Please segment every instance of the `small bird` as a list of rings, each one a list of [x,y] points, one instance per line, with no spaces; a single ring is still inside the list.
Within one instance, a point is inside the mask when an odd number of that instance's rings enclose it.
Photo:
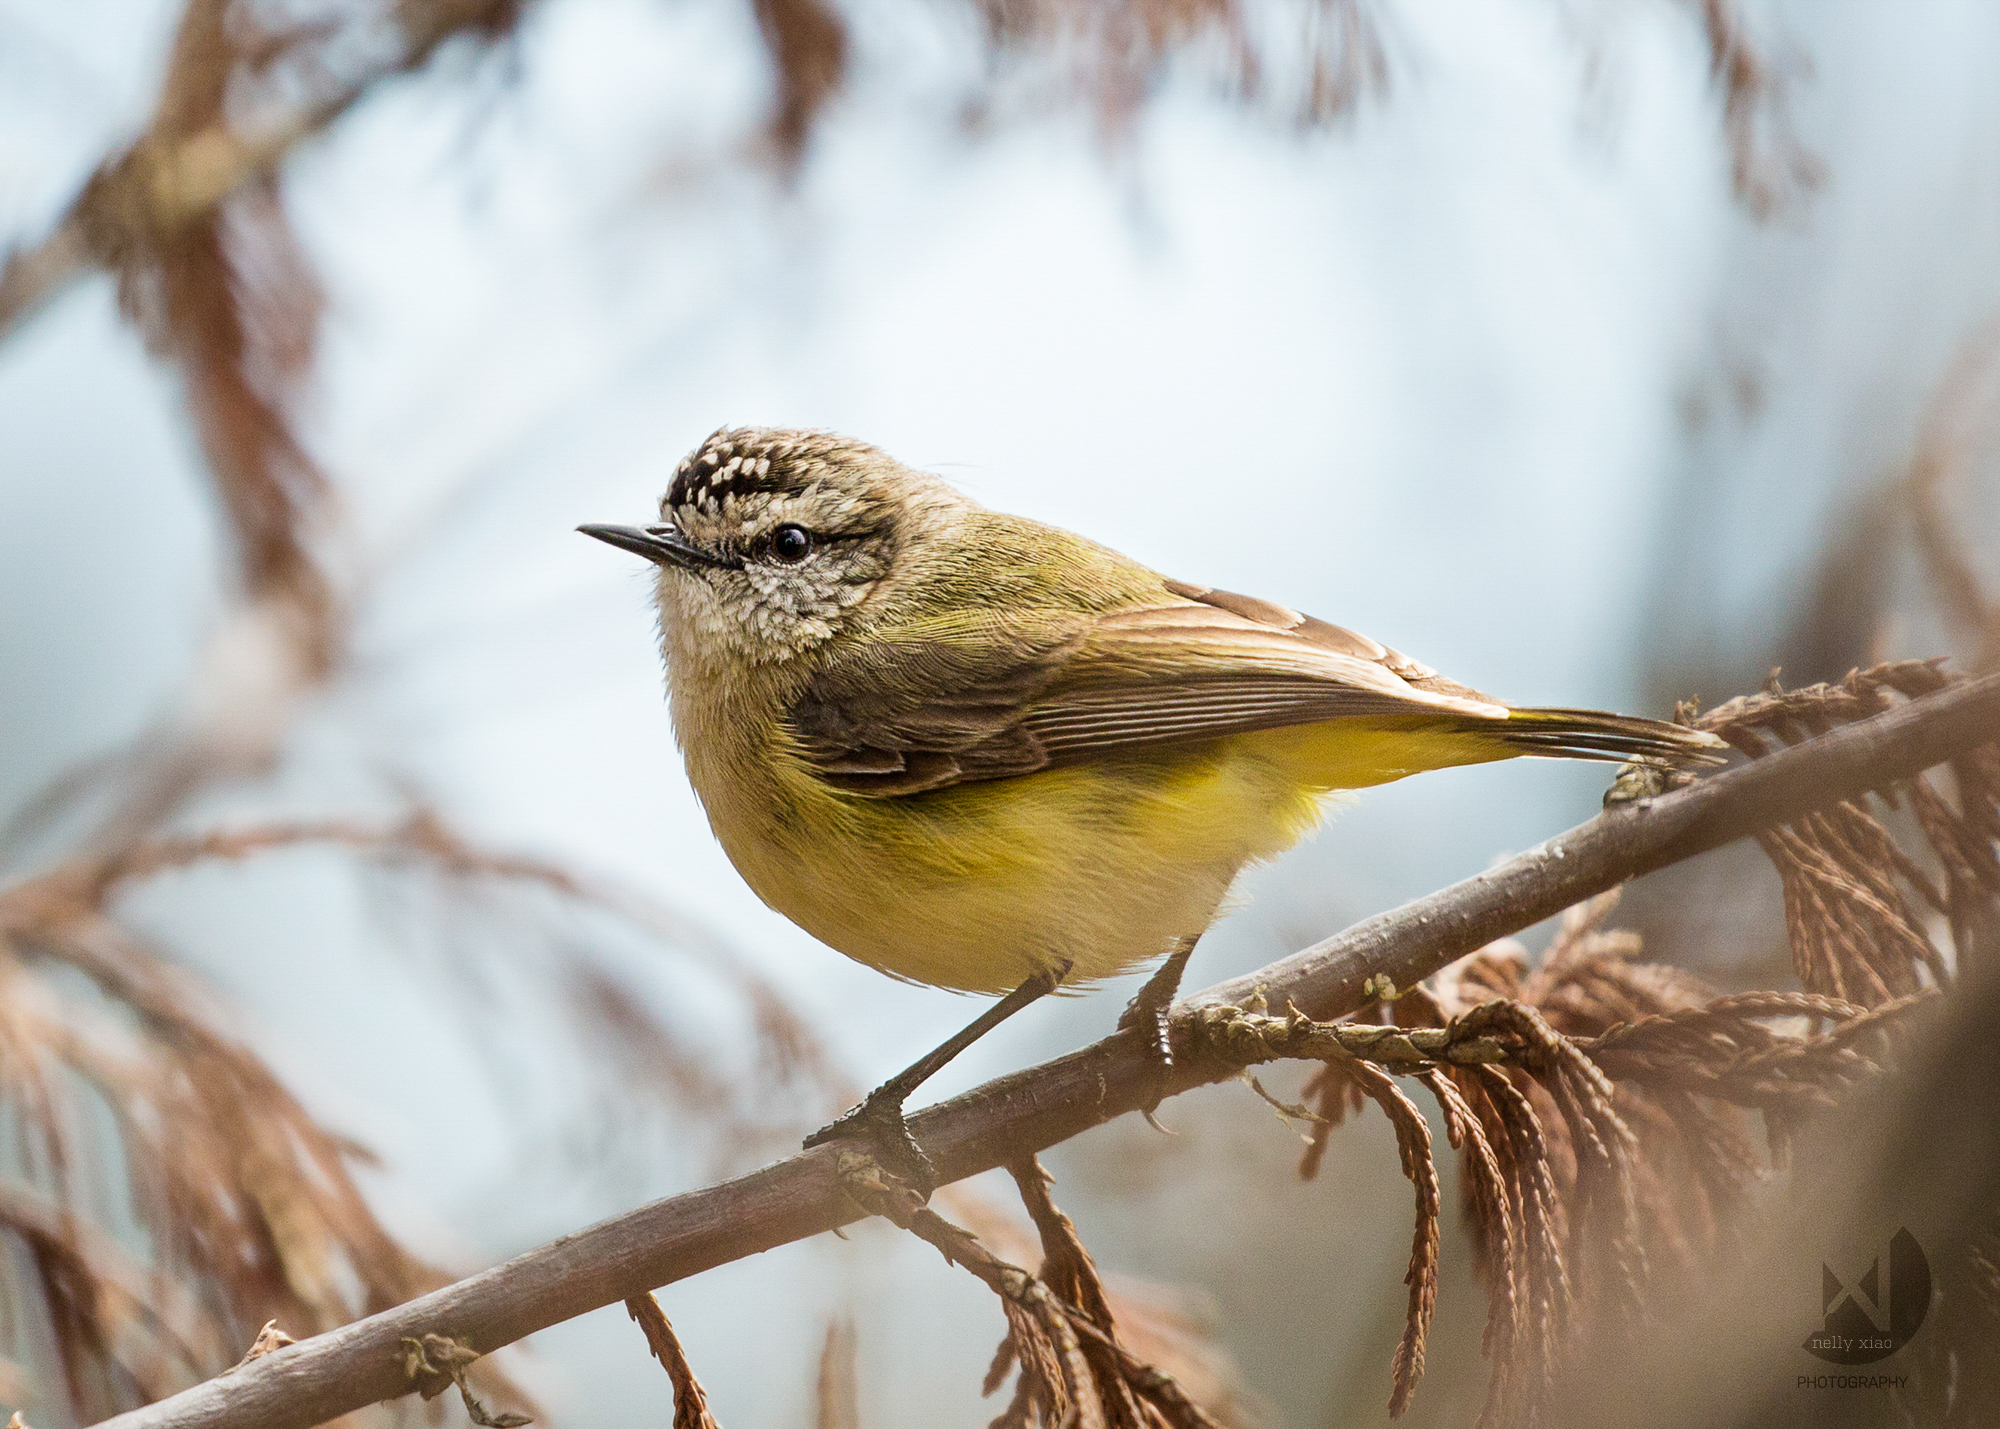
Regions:
[[[1244,865],[1279,854],[1318,824],[1329,795],[1440,768],[1534,755],[1683,766],[1713,760],[1714,737],[1674,724],[1589,711],[1509,707],[1369,638],[1268,601],[1174,580],[1074,533],[992,511],[863,442],[819,431],[740,428],[717,430],[679,465],[652,526],[580,526],[580,531],[653,561],[672,722],[694,788],[729,859],[762,900],[832,948],[899,979],[1005,998],[807,1143],[865,1136],[928,1192],[932,1169],[902,1117],[913,1089],[984,1032],[1047,992],[1116,975],[1167,955],[1125,1017],[1167,1061],[1166,1014],[1188,956]]]

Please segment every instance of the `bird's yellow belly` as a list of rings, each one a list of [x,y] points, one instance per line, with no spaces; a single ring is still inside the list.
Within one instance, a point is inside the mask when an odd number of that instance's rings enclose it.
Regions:
[[[1411,771],[1379,759],[1362,731],[1348,728],[1330,745],[1327,725],[1238,736],[1199,747],[1133,753],[1120,759],[883,801],[834,792],[781,755],[769,767],[772,797],[737,820],[711,806],[716,831],[736,866],[763,900],[833,948],[894,976],[978,993],[1010,990],[1034,972],[1069,962],[1071,984],[1111,976],[1164,953],[1177,938],[1204,932],[1241,866],[1287,848],[1316,824],[1328,790],[1382,782]],[[1401,764],[1411,733],[1396,731],[1392,743]]]

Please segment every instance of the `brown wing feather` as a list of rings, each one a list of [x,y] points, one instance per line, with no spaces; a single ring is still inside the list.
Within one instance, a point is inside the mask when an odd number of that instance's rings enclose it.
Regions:
[[[1148,684],[1138,700],[1129,689],[1081,690],[1053,699],[1029,711],[1022,727],[1037,738],[1053,765],[1083,762],[1126,746],[1172,744],[1347,717],[1412,713],[1416,705],[1380,691],[1297,677],[1224,677]]]
[[[1006,778],[1137,748],[1200,742],[1234,734],[1347,717],[1424,713],[1504,720],[1505,707],[1457,688],[1431,690],[1414,681],[1435,677],[1423,667],[1363,637],[1267,602],[1172,583],[1162,603],[1091,615],[1067,615],[1029,639],[994,622],[915,640],[878,642],[817,676],[792,710],[792,725],[803,753],[832,785],[877,798],[913,794],[961,782]]]
[[[1497,706],[1505,703],[1443,676],[1428,666],[1365,635],[1262,599],[1170,580],[1166,587],[1187,600],[1203,603],[1279,628],[1332,652],[1379,664],[1403,681],[1420,690]]]

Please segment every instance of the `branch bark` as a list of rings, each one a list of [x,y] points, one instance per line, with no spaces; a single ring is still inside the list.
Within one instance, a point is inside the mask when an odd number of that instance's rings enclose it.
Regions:
[[[1262,970],[1193,994],[1177,1010],[1242,1001],[1256,994],[1324,1021],[1357,1009],[1366,978],[1385,974],[1403,988],[1497,937],[1519,931],[1595,893],[1820,807],[1912,775],[2000,737],[2000,673],[1956,686],[1655,799],[1615,808],[1492,870],[1383,914]],[[102,1429],[303,1429],[411,1389],[399,1342],[436,1332],[486,1353],[561,1321],[703,1271],[863,1218],[842,1192],[831,1144],[731,1181],[654,1203],[568,1236],[401,1306],[261,1357],[238,1371],[106,1422]],[[1136,1039],[1117,1034],[1080,1051],[1002,1078],[920,1113],[912,1123],[948,1183],[1021,1158],[1145,1104],[1155,1087],[1152,1066]],[[1170,1095],[1218,1079],[1229,1070],[1183,1058],[1167,1084]]]

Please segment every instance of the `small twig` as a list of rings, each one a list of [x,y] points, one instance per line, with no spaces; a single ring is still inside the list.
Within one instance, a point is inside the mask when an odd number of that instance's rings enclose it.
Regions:
[[[492,1413],[474,1395],[468,1382],[467,1369],[480,1358],[480,1353],[462,1340],[427,1332],[421,1338],[409,1337],[402,1338],[404,1378],[426,1400],[434,1398],[450,1386],[456,1385],[469,1418],[483,1429],[519,1429],[534,1422],[530,1417],[512,1412]]]
[[[1904,1021],[1908,1013],[1936,999],[1937,989],[1928,989],[1869,1009],[1809,994],[1761,993],[1719,999],[1707,1006],[1615,1026],[1596,1038],[1572,1039],[1556,1034],[1530,1005],[1506,1001],[1484,1002],[1438,1028],[1401,1029],[1370,1024],[1317,1022],[1295,1011],[1285,1019],[1229,1007],[1203,1007],[1187,1029],[1199,1054],[1240,1067],[1276,1060],[1311,1060],[1362,1065],[1411,1076],[1436,1068],[1512,1065],[1539,1073],[1582,1078],[1578,1094],[1601,1099],[1610,1091],[1599,1066],[1616,1078],[1700,1077],[1700,1093],[1747,1106],[1763,1106],[1773,1098],[1819,1098],[1822,1090],[1798,1074],[1807,1063],[1845,1069],[1857,1061],[1848,1044]],[[1834,1019],[1835,1026],[1814,1036],[1761,1042],[1737,1056],[1718,1061],[1712,1052],[1716,1036],[1731,1037],[1748,1021],[1802,1015]],[[1303,1107],[1282,1103],[1259,1087],[1259,1093],[1288,1115],[1319,1121],[1326,1119]],[[1880,1070],[1865,1058],[1852,1068],[1859,1075]]]
[[[266,1322],[245,1354],[235,1365],[222,1373],[232,1374],[257,1359],[278,1349],[297,1343],[293,1337],[279,1327],[274,1319]]]
[[[1259,1079],[1245,1068],[1240,1077],[1256,1094],[1276,1111],[1281,1119],[1287,1122],[1301,1121],[1317,1126],[1327,1126],[1331,1124],[1331,1118],[1314,1111],[1302,1102],[1288,1102],[1272,1093]],[[1308,1145],[1312,1138],[1307,1137]]]
[[[932,1211],[914,1189],[889,1173],[866,1153],[842,1146],[836,1165],[843,1189],[867,1213],[879,1215],[933,1245],[949,1263],[964,1267],[1001,1298],[1022,1372],[1049,1422],[1061,1422],[1073,1411],[1082,1416],[1078,1425],[1103,1429],[1094,1380],[1064,1309],[1036,1276],[993,1255],[972,1233]]]
[[[1280,1059],[1324,1061],[1352,1059],[1397,1071],[1414,1072],[1433,1065],[1471,1065],[1523,1061],[1524,1052],[1491,1034],[1503,1003],[1488,1003],[1440,1028],[1402,1028],[1377,1024],[1315,1021],[1294,1008],[1288,1017],[1277,1017],[1230,1006],[1203,1006],[1181,1026],[1193,1050],[1239,1068]],[[1323,1119],[1305,1110],[1274,1101],[1281,1111],[1315,1120]]]
[[[1013,1404],[997,1423],[1025,1423],[1031,1406],[1044,1424],[1089,1429],[1149,1425],[1141,1400],[1158,1410],[1172,1429],[1222,1429],[1169,1374],[1138,1359],[1118,1341],[1108,1301],[1093,1265],[1071,1224],[1048,1196],[1046,1175],[1032,1156],[1009,1166],[1044,1242],[1045,1260],[1039,1277],[994,1256],[972,1233],[940,1217],[916,1193],[863,1152],[842,1149],[837,1165],[844,1190],[859,1205],[933,1244],[948,1262],[965,1268],[1000,1296],[1010,1330],[985,1378],[985,1393],[996,1390],[1010,1368],[1019,1367],[1021,1378]]]

